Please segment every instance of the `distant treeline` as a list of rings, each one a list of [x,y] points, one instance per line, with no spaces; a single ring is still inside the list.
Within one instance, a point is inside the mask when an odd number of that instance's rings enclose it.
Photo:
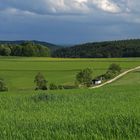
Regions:
[[[132,40],[128,40],[114,41],[102,42],[94,43],[90,43],[78,45],[72,47],[66,48],[57,49],[57,50],[53,52],[53,57],[61,57],[66,58],[64,57],[77,58],[103,58],[120,57],[140,57],[140,39],[134,39]]]
[[[132,39],[134,40],[130,40],[112,41],[103,42],[89,43],[83,44],[70,47],[65,47],[63,48],[59,46],[48,43],[35,41],[13,41],[15,42],[9,41],[0,41],[0,55],[3,56],[35,56],[39,57],[43,56],[46,57],[50,56],[54,57],[73,58],[104,58],[123,57],[140,57],[140,39]]]
[[[42,45],[36,44],[33,42],[25,42],[21,44],[9,44],[11,43],[5,44],[0,44],[0,55],[3,56],[29,56],[27,57],[32,56],[36,56],[40,57],[43,56],[47,57],[50,56],[50,50],[49,48]]]

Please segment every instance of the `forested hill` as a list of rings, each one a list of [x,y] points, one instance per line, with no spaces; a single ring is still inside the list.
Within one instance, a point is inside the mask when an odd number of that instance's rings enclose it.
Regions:
[[[51,50],[47,47],[33,42],[27,41],[28,42],[24,42],[18,43],[20,42],[15,43],[7,42],[8,43],[4,42],[1,42],[0,45],[0,55],[3,56],[29,56],[27,57],[36,56],[40,57],[43,56],[47,57],[51,56]]]
[[[67,48],[63,48],[57,49],[57,50],[53,52],[53,57],[60,57],[81,58],[102,58],[119,57],[140,57],[140,39],[131,39],[133,40],[129,40],[113,41],[100,42],[94,43],[88,43],[74,46]]]
[[[45,42],[38,41],[32,40],[34,41],[0,41],[0,55],[5,56],[44,56],[49,57],[47,56],[57,57],[61,57],[66,58],[64,57],[71,58],[100,58],[119,57],[140,57],[140,39],[132,39],[134,40],[129,40],[113,41],[99,42],[82,44],[73,46],[71,47],[63,47],[49,43]]]
[[[24,44],[26,42],[33,42],[31,43],[42,45],[47,47],[51,50],[53,51],[57,49],[58,49],[58,46],[60,49],[61,46],[50,43],[41,41],[33,40],[27,41],[29,40],[19,40],[17,41],[0,41],[0,44],[5,44],[18,45]]]

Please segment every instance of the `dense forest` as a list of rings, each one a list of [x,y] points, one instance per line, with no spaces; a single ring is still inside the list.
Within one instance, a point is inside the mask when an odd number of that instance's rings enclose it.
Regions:
[[[57,49],[58,49],[59,46],[59,48],[63,46],[53,44],[48,42],[39,41],[35,40],[29,40],[31,41],[25,40],[19,40],[17,41],[0,41],[0,44],[7,44],[16,45],[20,45],[26,42],[31,42],[35,44],[40,44],[40,45],[48,47],[51,51],[53,51]]]
[[[54,57],[73,58],[102,58],[121,57],[140,57],[140,39],[135,39],[131,40],[111,41],[101,42],[89,43],[77,45],[69,47],[64,47],[60,46],[45,42],[35,41],[0,41],[0,55],[3,56],[36,56],[40,57],[42,56],[46,57],[50,56]]]
[[[29,42],[23,42],[19,44],[17,43],[18,44],[10,43],[2,43],[1,41],[0,48],[0,55],[3,56],[29,56],[27,57],[32,56],[36,56],[40,57],[43,56],[47,57],[51,55],[50,49],[48,47],[38,44],[37,44],[33,42],[27,41]]]
[[[68,48],[62,48],[58,49],[53,52],[53,57],[60,57],[81,58],[102,58],[119,57],[140,57],[140,39],[132,39],[134,40],[129,40],[113,41],[101,42],[93,43],[89,43],[78,45],[73,46]]]

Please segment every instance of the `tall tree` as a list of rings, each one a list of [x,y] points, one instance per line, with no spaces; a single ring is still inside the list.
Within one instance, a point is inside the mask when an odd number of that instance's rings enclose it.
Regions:
[[[84,85],[88,87],[91,85],[92,75],[93,71],[91,69],[87,68],[83,70],[81,70],[78,74],[77,72],[76,79],[76,80],[79,84]]]

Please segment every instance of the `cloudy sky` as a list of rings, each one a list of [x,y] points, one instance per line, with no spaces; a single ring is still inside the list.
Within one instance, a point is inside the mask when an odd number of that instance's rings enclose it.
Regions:
[[[140,38],[140,0],[0,0],[0,40],[25,40],[23,39],[30,40],[37,40],[46,41],[59,44],[70,44],[97,41],[110,40],[123,39],[136,38]]]

